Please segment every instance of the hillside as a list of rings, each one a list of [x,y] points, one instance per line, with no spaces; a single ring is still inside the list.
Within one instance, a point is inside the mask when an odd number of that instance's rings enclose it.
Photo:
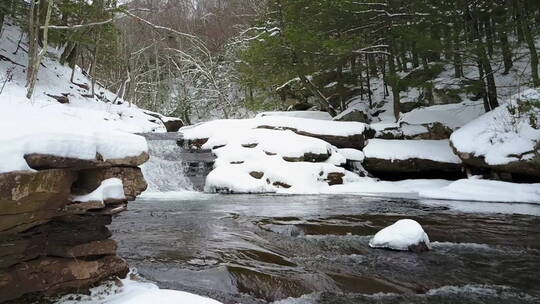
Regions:
[[[26,86],[27,45],[19,27],[10,23],[8,18],[4,24],[0,45],[0,140],[1,151],[0,172],[29,169],[22,156],[33,153],[53,154],[57,156],[90,159],[95,159],[98,152],[104,159],[138,155],[147,149],[145,139],[127,133],[158,132],[167,131],[163,122],[169,120],[159,114],[146,111],[126,101],[116,98],[115,94],[96,84],[96,95],[92,97],[89,91],[91,81],[77,66],[74,76],[74,82],[70,82],[71,68],[58,63],[59,49],[48,47],[40,70],[35,92],[31,100],[26,99]]]

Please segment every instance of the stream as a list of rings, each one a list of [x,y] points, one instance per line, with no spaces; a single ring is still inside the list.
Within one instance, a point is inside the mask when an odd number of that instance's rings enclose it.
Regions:
[[[226,303],[441,303],[540,303],[540,205],[441,201],[420,199],[326,195],[309,196],[267,195],[213,195],[192,191],[203,187],[205,174],[211,169],[213,160],[209,154],[191,152],[177,145],[177,134],[147,135],[152,159],[142,169],[150,187],[141,198],[129,204],[128,210],[116,216],[110,228],[119,245],[118,253],[143,277],[164,288],[186,291],[210,297]],[[369,248],[368,242],[377,231],[403,218],[415,219],[424,227],[432,243],[432,251],[418,254]]]
[[[540,221],[537,207],[529,205],[531,215],[517,215],[494,213],[465,213],[447,206],[416,200],[346,196],[215,195],[186,194],[186,196],[167,200],[145,199],[131,203],[129,209],[114,219],[111,229],[119,245],[119,254],[145,278],[157,283],[160,287],[187,291],[211,297],[226,303],[264,303],[283,300],[279,303],[538,303],[540,299]],[[401,218],[411,218],[421,223],[432,241],[433,251],[418,254],[368,248],[368,241],[377,231]]]

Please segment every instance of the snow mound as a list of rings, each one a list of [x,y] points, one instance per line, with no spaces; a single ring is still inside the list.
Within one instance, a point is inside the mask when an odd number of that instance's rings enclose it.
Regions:
[[[520,105],[524,105],[525,102],[533,102],[540,103],[540,91],[534,89],[530,89],[516,95],[506,103],[476,119],[453,133],[450,140],[454,148],[460,153],[468,153],[478,157],[484,157],[485,162],[490,165],[503,165],[511,162],[530,159],[536,154],[538,155],[538,148],[540,144],[540,129],[537,125],[536,128],[532,125],[531,121],[535,120],[537,124],[540,122],[540,108],[534,108],[525,113],[519,113]]]
[[[220,304],[221,302],[208,298],[181,291],[165,289],[161,289],[153,283],[146,283],[130,279],[128,275],[128,278],[121,280],[121,286],[109,286],[103,285],[90,289],[90,295],[66,295],[59,300],[54,304],[146,304],[150,303],[169,304]]]
[[[272,112],[262,112],[256,115],[257,118],[268,116],[280,116],[291,117],[304,118],[320,120],[332,120],[332,117],[329,113],[320,111],[274,111]]]
[[[426,249],[430,249],[430,242],[428,237],[419,223],[410,219],[402,219],[376,233],[374,237],[369,241],[369,246],[373,248],[383,248],[395,250],[406,251],[411,250],[415,247],[425,245]]]
[[[121,200],[125,199],[123,184],[121,179],[117,178],[110,178],[102,181],[99,187],[90,193],[85,195],[78,196],[74,196],[71,201],[77,202],[104,201],[112,199],[117,200]]]
[[[448,140],[394,140],[370,139],[368,144],[364,149],[365,158],[373,158],[391,160],[404,160],[413,158],[420,159],[425,159],[440,162],[459,164],[462,161],[453,153]]]

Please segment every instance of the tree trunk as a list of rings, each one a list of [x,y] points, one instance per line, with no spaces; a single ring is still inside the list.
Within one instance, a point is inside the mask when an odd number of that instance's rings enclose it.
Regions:
[[[29,53],[29,66],[30,68],[30,59],[32,66],[31,73],[29,68],[29,75],[26,76],[30,78],[29,79],[26,98],[31,99],[32,95],[33,95],[41,62],[42,59],[47,50],[48,36],[48,29],[54,0],[49,0],[44,24],[43,35],[43,47],[39,53],[37,52],[38,46],[37,40],[40,27],[38,20],[33,20],[31,25],[34,33],[33,36],[33,44],[35,55],[30,56],[30,50]],[[33,19],[37,16],[36,12],[35,7],[35,2],[32,1],[31,7],[33,4],[34,6],[31,10],[30,16]]]
[[[507,75],[513,66],[512,53],[509,44],[507,33],[503,28],[499,32],[502,54],[503,54],[504,70],[503,75]]]
[[[535,40],[528,25],[529,21],[527,10],[527,6],[524,4],[523,9],[522,17],[526,18],[526,22],[521,22],[523,35],[529,49],[530,55],[531,71],[531,75],[533,82],[533,87],[540,87],[540,81],[538,69],[539,65],[539,60],[538,55],[535,44]]]
[[[369,104],[370,110],[373,106],[372,99],[372,94],[370,80],[371,78],[369,66],[370,64],[370,59],[369,55],[366,54],[365,56],[366,62],[366,76],[368,95]]]
[[[327,108],[328,113],[333,116],[337,116],[337,112],[335,109],[330,103],[327,98],[306,76],[301,73],[298,73],[300,79],[306,88],[316,97],[320,100],[321,104],[322,105]]]
[[[4,20],[4,13],[0,8],[0,36],[2,33],[3,26]],[[1,35],[0,38],[1,40]]]
[[[390,51],[390,55],[388,56],[389,72],[391,80],[391,84],[390,84],[392,89],[393,103],[394,114],[396,122],[398,122],[400,115],[400,95],[398,79],[397,77],[395,64],[394,55],[392,51]]]

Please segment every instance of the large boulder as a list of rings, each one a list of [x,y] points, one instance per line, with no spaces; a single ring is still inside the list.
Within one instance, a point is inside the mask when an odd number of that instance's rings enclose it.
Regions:
[[[137,167],[112,167],[108,168],[102,168],[81,170],[79,173],[79,177],[73,186],[73,194],[84,194],[89,193],[98,188],[102,181],[112,178],[118,178],[122,180],[124,190],[124,194],[128,201],[132,201],[147,188],[147,184],[143,176],[141,169]]]
[[[138,155],[115,159],[105,159],[98,153],[94,159],[82,159],[52,155],[35,153],[27,154],[24,157],[29,166],[33,169],[41,170],[62,168],[79,169],[83,169],[101,167],[123,166],[130,167],[136,167],[146,162],[149,158],[149,154],[147,152],[143,152]]]
[[[75,181],[77,174],[70,170],[61,170],[48,170],[36,172],[13,172],[0,174],[0,233],[4,232],[8,232],[12,233],[26,230],[34,226],[39,225],[48,221],[57,214],[59,209],[68,203],[70,194],[71,185]]]
[[[113,275],[118,275],[125,276],[129,270],[127,263],[122,259],[116,256],[109,255],[93,259],[71,259],[48,257],[38,259],[27,262],[23,264],[19,264],[0,272],[0,302],[16,299],[22,296],[34,293],[42,293],[46,295],[53,295],[60,292],[78,291]]]
[[[396,179],[400,178],[402,174],[414,173],[421,178],[423,173],[425,177],[434,177],[438,174],[445,178],[449,174],[462,175],[462,165],[460,159],[455,156],[450,148],[448,140],[393,140],[371,139],[364,150],[365,157],[364,166],[367,171],[377,176],[392,177],[388,175],[395,175]]]

